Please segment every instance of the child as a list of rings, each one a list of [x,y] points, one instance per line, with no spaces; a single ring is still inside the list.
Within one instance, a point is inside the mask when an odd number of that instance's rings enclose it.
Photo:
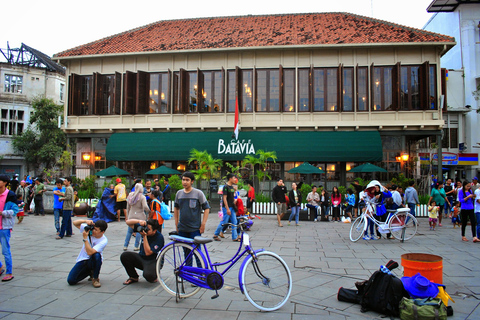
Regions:
[[[17,213],[18,223],[19,224],[23,221],[24,215],[24,211],[25,203],[24,203],[22,198],[23,198],[21,194],[17,195],[17,205],[19,209],[19,212]]]
[[[440,207],[436,206],[436,202],[435,201],[431,201],[431,205],[428,207],[429,215],[429,220],[430,230],[435,230],[436,225],[437,223],[439,208]]]
[[[455,226],[460,226],[460,216],[459,216],[461,209],[461,202],[459,201],[457,201],[454,208],[453,207],[453,211],[452,222],[455,229],[457,227]]]

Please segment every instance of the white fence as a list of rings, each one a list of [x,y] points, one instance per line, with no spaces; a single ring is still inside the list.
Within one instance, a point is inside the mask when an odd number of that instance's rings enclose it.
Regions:
[[[276,214],[276,207],[274,202],[267,203],[263,203],[255,202],[253,204],[253,212],[256,214],[268,215],[272,215]],[[428,205],[420,205],[416,207],[416,217],[428,217]],[[80,199],[79,201],[84,202],[91,206],[93,199]],[[174,208],[173,200],[169,202],[170,211],[173,212]],[[306,204],[301,203],[301,209],[307,209]],[[331,208],[329,213],[331,214]],[[343,212],[340,213],[343,215]],[[243,202],[246,203],[246,201]]]

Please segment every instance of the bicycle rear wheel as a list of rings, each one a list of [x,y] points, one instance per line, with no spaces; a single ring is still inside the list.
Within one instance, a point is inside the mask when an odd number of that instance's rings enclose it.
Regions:
[[[242,288],[247,298],[252,305],[263,311],[273,311],[282,307],[286,302],[291,294],[292,286],[292,278],[288,266],[281,257],[274,253],[266,251],[256,253],[257,260],[256,261],[250,256],[241,271],[241,276]]]
[[[358,241],[363,235],[365,230],[364,229],[366,216],[360,215],[352,224],[350,230],[350,239],[353,243],[354,242]]]
[[[158,281],[165,290],[170,294],[175,296],[177,292],[177,282],[176,270],[182,265],[190,251],[192,250],[192,246],[184,243],[177,243],[169,245],[162,250],[157,258],[156,269]],[[180,298],[187,298],[197,293],[200,289],[200,287],[194,286],[180,277],[178,277],[178,289]],[[200,254],[196,251],[194,251],[191,264],[196,267],[203,268],[206,266]]]
[[[409,213],[401,212],[396,212],[391,218],[389,224],[389,228],[392,235],[397,239],[403,241],[411,239],[416,233],[418,227],[418,223],[415,217]]]

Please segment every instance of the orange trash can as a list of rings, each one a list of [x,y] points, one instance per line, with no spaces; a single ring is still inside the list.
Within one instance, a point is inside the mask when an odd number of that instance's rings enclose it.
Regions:
[[[443,258],[437,255],[428,254],[422,253],[409,253],[401,255],[401,264],[404,269],[404,276],[409,277],[413,276],[418,273],[425,277],[431,281],[439,284],[443,284]]]

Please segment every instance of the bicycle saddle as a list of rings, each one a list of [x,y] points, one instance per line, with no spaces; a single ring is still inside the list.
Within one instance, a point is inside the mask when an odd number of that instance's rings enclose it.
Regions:
[[[199,236],[195,236],[197,237],[194,237],[194,243],[199,244],[205,244],[213,241],[213,239],[212,238],[208,238]]]

